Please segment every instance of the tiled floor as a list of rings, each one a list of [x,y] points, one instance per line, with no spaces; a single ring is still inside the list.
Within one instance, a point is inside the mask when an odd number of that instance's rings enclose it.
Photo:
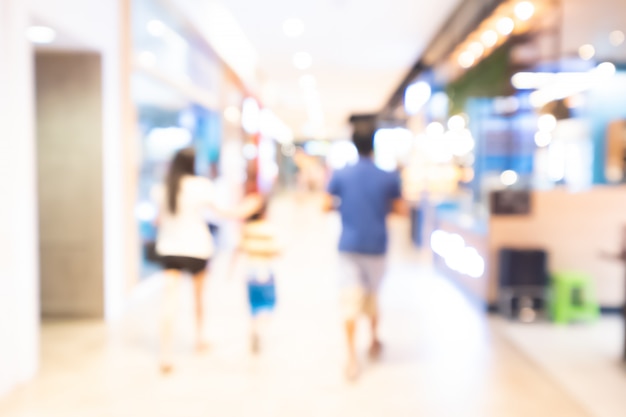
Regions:
[[[286,249],[277,266],[280,305],[267,328],[262,355],[253,358],[247,351],[248,320],[241,271],[228,277],[228,259],[216,259],[206,296],[209,308],[206,329],[213,348],[203,356],[192,353],[192,310],[189,281],[185,283],[179,323],[175,373],[164,378],[157,372],[156,351],[160,278],[151,278],[130,307],[127,317],[116,326],[107,327],[98,323],[47,323],[43,329],[43,366],[39,378],[0,402],[0,416],[74,417],[122,416],[179,417],[210,416],[303,416],[548,417],[576,417],[591,416],[577,399],[510,343],[490,320],[468,303],[456,289],[430,269],[427,260],[409,247],[404,221],[394,221],[389,275],[382,292],[384,356],[378,364],[367,363],[361,379],[352,385],[342,379],[343,342],[337,308],[335,240],[337,233],[337,217],[322,215],[312,200],[283,199],[275,206],[274,217],[280,221],[281,237]],[[360,342],[365,342],[365,328]]]
[[[517,348],[539,365],[572,396],[577,398],[595,417],[620,417],[626,415],[626,364],[621,363],[621,351],[623,340],[623,324],[621,318],[617,316],[603,317],[599,322],[591,324],[575,324],[568,326],[555,326],[548,323],[525,325],[502,321],[494,323],[501,333],[511,340]]]

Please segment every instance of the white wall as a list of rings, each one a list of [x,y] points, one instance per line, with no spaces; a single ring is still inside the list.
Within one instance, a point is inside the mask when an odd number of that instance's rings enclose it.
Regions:
[[[597,59],[601,61],[608,60],[622,62],[626,61],[626,42],[619,47],[612,46],[609,41],[609,34],[616,29],[626,32],[626,0],[596,0],[592,2],[588,0],[563,0],[563,13],[562,52],[567,55],[576,55],[580,46],[587,44],[593,45],[597,52]]]
[[[34,142],[32,49],[26,40],[25,33],[30,22],[44,23],[71,37],[85,49],[102,53],[103,71],[103,125],[104,215],[105,311],[107,318],[113,318],[121,314],[129,280],[135,276],[137,257],[134,251],[132,209],[134,198],[132,141],[128,134],[131,124],[127,63],[122,52],[131,46],[126,39],[122,42],[120,33],[125,33],[122,18],[127,18],[128,0],[0,0],[0,302],[0,395],[32,377],[38,369],[39,327],[39,288],[35,151]]]
[[[132,217],[135,196],[136,172],[133,143],[129,135],[128,116],[130,95],[128,67],[123,54],[130,45],[121,41],[127,30],[122,21],[129,6],[129,0],[30,0],[31,14],[33,18],[55,28],[84,46],[86,50],[98,51],[102,54],[103,76],[103,121],[104,241],[105,289],[105,316],[109,319],[120,317],[129,284],[138,274],[138,255],[134,235],[135,227]]]
[[[25,3],[20,0],[1,0],[0,5],[0,214],[0,396],[14,386],[32,377],[38,366],[38,337],[39,319],[38,296],[38,272],[34,137],[33,130],[32,75],[31,51],[24,35],[28,17]]]

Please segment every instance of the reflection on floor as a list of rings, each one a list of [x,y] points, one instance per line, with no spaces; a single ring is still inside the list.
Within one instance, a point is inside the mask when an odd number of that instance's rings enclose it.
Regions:
[[[216,259],[206,296],[209,307],[206,330],[213,348],[203,356],[192,353],[192,308],[189,282],[185,282],[184,300],[180,315],[175,373],[165,378],[158,374],[156,360],[159,278],[154,276],[146,283],[123,322],[109,328],[97,323],[47,323],[43,330],[43,366],[39,377],[0,403],[0,414],[4,417],[31,416],[43,417],[206,416],[323,416],[528,417],[580,417],[592,415],[552,377],[519,352],[498,329],[500,325],[489,320],[444,279],[435,274],[424,257],[411,249],[406,236],[408,226],[404,220],[393,221],[392,253],[388,277],[382,292],[384,355],[380,363],[368,363],[361,379],[353,385],[342,380],[343,342],[337,307],[335,242],[338,228],[336,216],[321,215],[312,198],[301,201],[286,198],[278,201],[272,213],[279,222],[286,251],[277,268],[280,305],[267,329],[261,356],[250,356],[247,341],[248,321],[241,270],[229,277],[227,258]]]

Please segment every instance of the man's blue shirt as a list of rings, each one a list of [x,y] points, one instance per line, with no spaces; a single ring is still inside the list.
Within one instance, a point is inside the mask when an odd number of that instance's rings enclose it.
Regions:
[[[386,218],[390,211],[393,200],[400,198],[401,194],[399,174],[386,172],[378,168],[370,158],[361,157],[357,164],[345,168],[334,173],[328,187],[328,193],[341,199],[339,210],[341,217],[342,231],[338,249],[343,252],[352,252],[364,254],[384,254],[387,249],[387,241]]]

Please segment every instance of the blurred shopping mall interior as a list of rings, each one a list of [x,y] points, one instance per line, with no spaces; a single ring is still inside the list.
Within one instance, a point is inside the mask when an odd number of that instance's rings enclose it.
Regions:
[[[291,0],[0,0],[0,416],[233,416],[624,417],[626,403],[626,0]],[[247,261],[238,252],[242,221],[207,211],[215,246],[203,293],[207,350],[194,350],[194,289],[191,279],[181,280],[174,330],[174,370],[167,375],[159,371],[159,323],[166,280],[151,251],[160,225],[153,191],[164,182],[174,153],[188,146],[196,149],[196,174],[212,181],[215,204],[226,212],[242,202],[250,174],[268,202],[268,218],[282,251],[273,264],[277,305],[263,323],[261,350],[251,352],[248,336],[252,323],[246,287]],[[373,131],[374,163],[383,171],[398,172],[410,216],[390,215],[387,272],[380,291],[382,357],[374,362],[363,359],[363,371],[357,380],[346,380],[343,370],[346,350],[340,311],[339,214],[322,210],[332,172],[354,165],[359,158],[351,136],[363,131]],[[360,322],[358,347],[365,353],[369,327]]]

